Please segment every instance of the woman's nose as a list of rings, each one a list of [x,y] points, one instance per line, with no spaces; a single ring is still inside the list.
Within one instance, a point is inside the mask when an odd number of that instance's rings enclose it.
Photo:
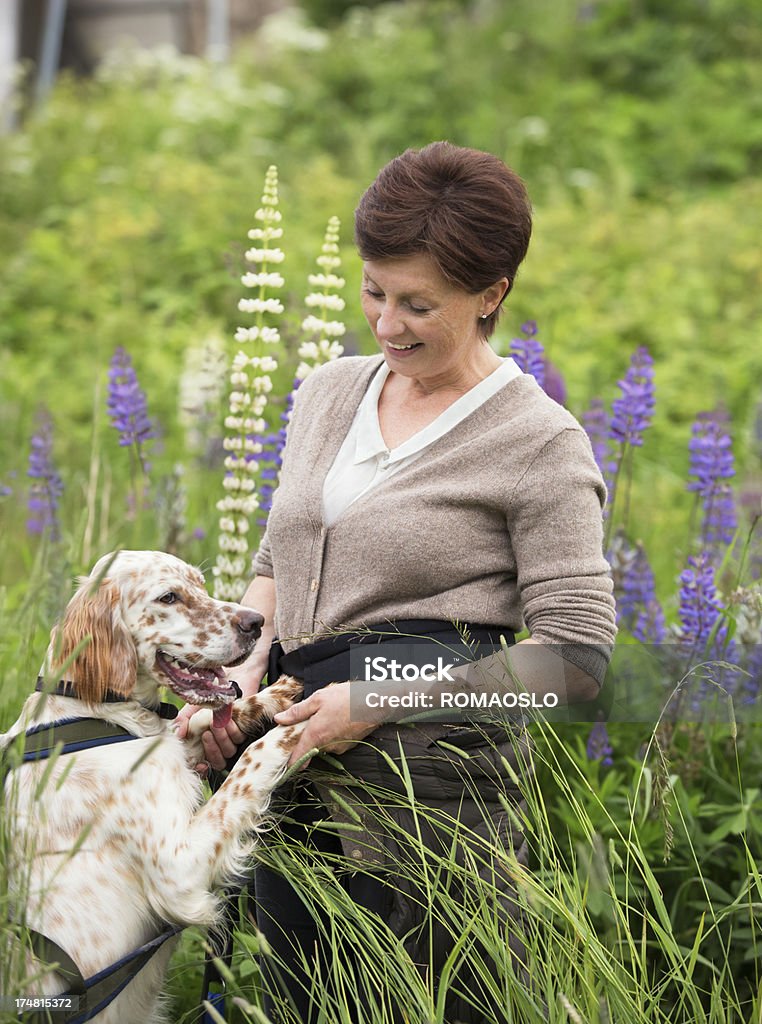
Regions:
[[[382,308],[376,326],[377,334],[383,339],[390,338],[400,335],[404,330],[404,325],[398,311],[387,302]]]

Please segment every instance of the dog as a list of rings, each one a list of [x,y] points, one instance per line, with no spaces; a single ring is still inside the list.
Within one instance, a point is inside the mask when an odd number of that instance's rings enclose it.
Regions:
[[[303,726],[276,726],[247,747],[222,785],[204,804],[202,782],[193,767],[205,758],[199,735],[214,722],[221,727],[232,717],[243,733],[262,733],[262,723],[297,700],[301,685],[285,677],[255,696],[238,700],[222,666],[232,667],[246,660],[261,632],[263,617],[252,609],[208,597],[200,571],[162,552],[124,551],[103,557],[83,579],[52,636],[37,691],[26,700],[20,718],[0,740],[7,765],[4,790],[11,831],[9,874],[12,910],[16,923],[53,942],[61,955],[43,958],[60,964],[63,970],[42,972],[37,958],[27,952],[27,976],[42,975],[36,991],[48,997],[71,991],[65,968],[66,954],[88,980],[165,934],[189,925],[208,927],[216,921],[221,904],[214,891],[244,871],[255,836]],[[159,994],[176,937],[163,941],[135,976],[94,1018],[100,1024],[158,1024],[167,1018]],[[39,739],[49,723],[84,718],[114,741],[69,753],[18,764],[19,734]],[[181,742],[159,698],[161,686],[202,709],[190,719],[189,737]],[[88,991],[87,1013],[102,994],[104,982]]]

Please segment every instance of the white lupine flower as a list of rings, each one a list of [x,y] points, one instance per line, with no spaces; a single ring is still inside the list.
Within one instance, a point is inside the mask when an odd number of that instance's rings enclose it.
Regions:
[[[227,372],[227,360],[223,338],[211,335],[200,345],[189,347],[185,353],[179,384],[179,402],[178,419],[185,431],[188,448],[193,452],[200,452],[207,448],[216,431],[220,403],[225,387]]]
[[[235,333],[235,342],[254,346],[250,353],[239,350],[233,360],[230,376],[229,414],[225,419],[225,428],[230,432],[224,441],[226,474],[222,481],[224,494],[216,506],[220,513],[217,563],[214,570],[214,592],[218,599],[238,599],[245,589],[246,575],[250,570],[248,534],[250,517],[260,506],[257,489],[260,466],[255,456],[262,453],[262,443],[250,435],[264,434],[266,427],[264,415],[268,396],[273,387],[271,375],[277,368],[277,360],[266,350],[281,341],[279,330],[264,321],[266,316],[283,314],[284,306],[279,299],[265,295],[266,290],[283,288],[284,276],[271,268],[283,262],[284,254],[274,241],[282,237],[281,216],[278,206],[277,169],[273,166],[267,170],[260,207],[254,215],[260,226],[249,231],[248,237],[257,244],[246,251],[246,262],[255,266],[240,277],[243,287],[261,289],[258,298],[241,298],[238,304],[239,311],[257,316],[253,326],[239,326]]]
[[[332,270],[339,266],[341,261],[340,257],[327,254],[324,254],[317,258],[318,265],[328,270]]]
[[[263,263],[281,263],[286,256],[280,248],[263,249],[251,248],[245,252],[245,257],[248,262]]]
[[[327,310],[338,311],[342,311],[345,307],[345,303],[344,299],[337,295],[324,294],[318,293],[311,293],[305,297],[305,303],[308,307],[319,306]]]
[[[314,311],[302,321],[302,330],[311,337],[300,345],[298,352],[301,361],[297,369],[297,380],[302,380],[318,365],[340,356],[344,348],[332,339],[340,337],[346,332],[343,322],[329,318],[329,314],[340,312],[345,308],[345,300],[334,292],[345,285],[345,280],[334,272],[341,264],[338,244],[340,223],[337,217],[332,217],[328,223],[322,248],[316,262],[321,271],[308,276],[310,288],[323,290],[310,292],[305,299],[305,306]]]
[[[302,323],[302,330],[309,332],[318,332],[329,337],[341,337],[345,333],[346,328],[342,321],[327,321],[315,316],[308,316]]]
[[[244,554],[248,551],[248,543],[245,537],[243,538],[234,537],[229,534],[224,534],[220,537],[219,546],[222,551],[233,552]]]
[[[319,343],[320,352],[324,362],[331,361],[339,357],[343,354],[344,348],[338,341],[330,341],[324,339]]]
[[[267,229],[253,228],[248,231],[248,236],[250,240],[257,241],[266,241],[276,239],[282,237],[283,233],[283,228],[278,228],[268,227]]]
[[[319,359],[320,351],[317,342],[309,341],[301,344],[298,350],[298,354],[302,359],[316,361]]]
[[[285,280],[280,273],[272,272],[266,272],[264,273],[247,273],[241,276],[241,283],[246,287],[256,288],[259,287],[267,287],[278,288],[284,286]]]
[[[327,289],[339,289],[345,286],[345,279],[332,274],[313,274],[308,276],[308,282],[310,286]]]
[[[238,327],[234,335],[235,339],[238,343],[254,342],[260,337],[260,329],[257,327],[245,328],[247,327]]]
[[[268,313],[279,314],[283,312],[284,308],[280,300],[271,298],[267,299],[260,299],[243,299],[239,300],[238,307],[239,311],[247,313]]]

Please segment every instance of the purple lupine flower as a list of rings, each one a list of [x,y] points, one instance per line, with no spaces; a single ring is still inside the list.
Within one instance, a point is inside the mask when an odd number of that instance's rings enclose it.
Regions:
[[[722,622],[723,615],[715,582],[714,570],[710,552],[703,552],[697,558],[688,558],[688,568],[681,573],[679,643],[689,662],[696,658],[706,657],[711,661],[720,661],[732,667],[718,667],[711,681],[704,679],[691,701],[694,712],[698,712],[704,699],[716,692],[711,683],[718,683],[729,693],[736,692],[741,684],[741,674],[732,666],[738,661],[738,652],[733,639],[728,637],[728,625]]]
[[[544,381],[542,386],[548,396],[561,405],[565,405],[567,394],[566,384],[563,376],[558,368],[549,359],[545,358],[544,361],[543,373]]]
[[[255,435],[254,440],[261,445],[261,451],[250,458],[258,463],[258,478],[259,482],[258,493],[259,504],[257,510],[258,514],[256,520],[258,526],[265,527],[272,503],[272,497],[277,484],[280,467],[280,454],[278,449],[279,433],[270,433],[263,435]]]
[[[589,761],[598,761],[604,766],[609,766],[613,765],[613,749],[611,745],[606,723],[603,721],[596,721],[593,725],[587,740],[586,753]]]
[[[590,440],[595,461],[604,477],[611,471],[609,448],[609,421],[604,402],[599,398],[592,398],[589,409],[582,413],[581,422]]]
[[[123,347],[119,346],[114,353],[108,373],[109,385],[107,408],[112,424],[119,432],[119,446],[133,446],[144,472],[148,472],[150,466],[145,456],[144,447],[145,443],[156,436],[154,427],[148,417],[146,397],[139,385],[131,358]]]
[[[640,611],[655,599],[655,579],[642,543],[638,542],[632,555],[624,567],[621,590],[617,600],[617,609],[618,621],[630,627]]]
[[[707,547],[729,543],[733,538],[737,525],[732,489],[727,481],[735,475],[732,441],[722,421],[727,418],[717,412],[699,414],[692,427],[692,435],[689,443],[690,459],[690,477],[696,477],[687,484],[687,489],[698,494],[702,500],[704,515],[702,527],[702,539]]]
[[[662,606],[658,599],[654,598],[647,602],[638,615],[631,631],[634,638],[643,644],[661,644],[665,642],[667,635],[666,623]]]
[[[541,342],[536,338],[537,332],[537,321],[530,320],[521,325],[521,330],[523,337],[512,339],[509,354],[515,361],[522,371],[533,376],[540,387],[544,387],[545,369],[544,348]]]
[[[715,583],[715,575],[711,557],[706,551],[697,557],[689,556],[688,567],[680,575],[681,586],[679,595],[680,643],[684,649],[693,653],[703,653],[722,615],[722,611]],[[727,631],[726,627],[720,626],[716,631],[713,646],[713,653],[721,652],[725,643]]]
[[[640,347],[634,354],[624,378],[617,383],[623,395],[612,403],[612,416],[609,428],[609,437],[623,445],[641,446],[643,432],[650,425],[655,405],[653,375],[653,361],[646,347]]]
[[[29,458],[28,475],[33,481],[29,490],[28,505],[29,517],[26,524],[28,533],[40,535],[48,530],[52,539],[57,540],[60,536],[60,528],[57,515],[59,500],[63,492],[63,483],[52,462],[53,425],[49,412],[42,407],[37,414],[36,431],[32,438]]]

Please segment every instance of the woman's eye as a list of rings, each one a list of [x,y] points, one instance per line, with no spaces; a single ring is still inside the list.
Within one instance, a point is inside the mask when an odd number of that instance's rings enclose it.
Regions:
[[[426,307],[419,307],[409,303],[409,308],[414,314],[423,315],[429,313],[430,309]]]
[[[383,299],[383,293],[376,291],[371,290],[370,288],[366,287],[364,290],[366,295],[372,298],[377,299]]]
[[[158,599],[159,602],[167,605],[171,605],[177,602],[179,599],[178,595],[174,592],[167,592]]]

